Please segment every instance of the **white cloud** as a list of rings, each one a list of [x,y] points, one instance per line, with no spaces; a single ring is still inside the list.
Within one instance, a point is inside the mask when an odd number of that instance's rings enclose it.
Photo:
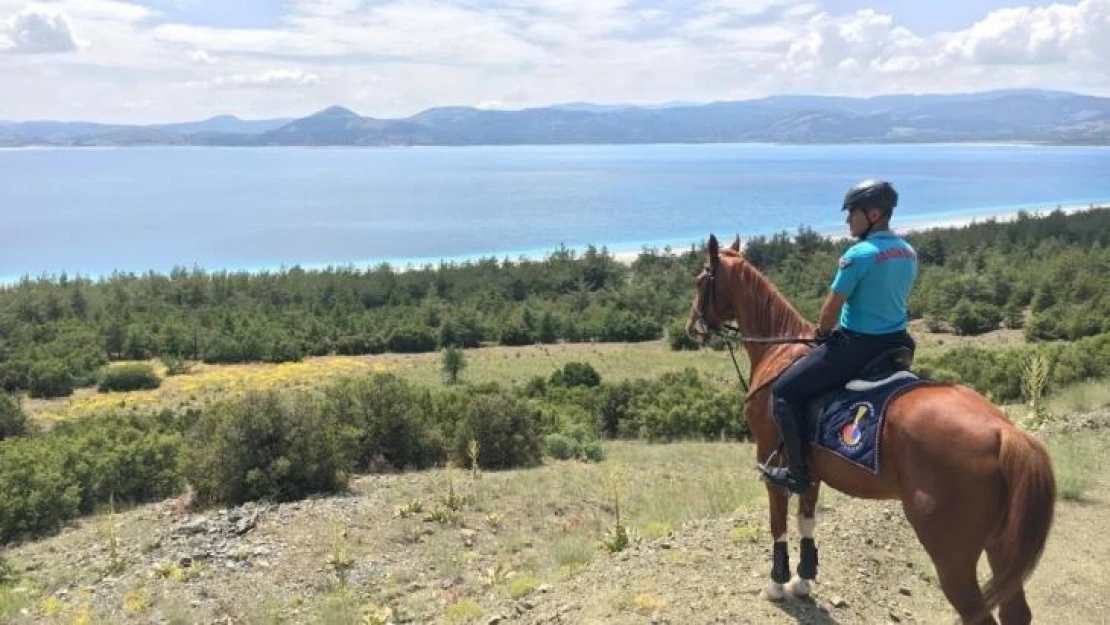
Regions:
[[[198,63],[209,65],[220,62],[218,58],[204,50],[194,49],[187,52],[187,56],[192,60]]]
[[[835,18],[823,12],[809,19],[807,31],[788,48],[786,62],[781,68],[788,72],[813,73],[835,69],[852,72],[868,69],[882,71],[904,71],[914,69],[908,59],[928,59],[928,43],[904,27],[896,26],[892,17],[867,9],[842,18]]]
[[[957,32],[915,33],[895,11],[832,12],[828,0],[691,0],[679,4],[637,0],[287,0],[278,19],[252,27],[223,28],[170,20],[156,10],[118,0],[0,0],[0,16],[50,15],[54,34],[64,31],[80,54],[6,55],[0,60],[1,118],[59,117],[117,121],[171,121],[231,112],[250,117],[297,115],[330,105],[356,102],[360,111],[379,117],[407,115],[432,106],[459,104],[517,108],[569,101],[645,103],[737,99],[785,92],[866,95],[904,91],[929,92],[1032,86],[1110,94],[1110,0],[1075,0],[1039,7],[1031,0],[1013,0],[1013,8],[983,14],[977,22]],[[17,47],[7,17],[0,19],[0,49]],[[48,49],[37,34],[21,40]],[[188,9],[188,3],[176,5],[175,16]]]
[[[283,88],[313,85],[319,84],[320,80],[317,74],[298,69],[281,68],[250,74],[234,74],[218,76],[207,81],[189,81],[180,85],[187,87],[246,87],[269,88]]]
[[[944,44],[943,53],[953,59],[983,64],[1021,65],[1025,64],[1060,63],[1075,58],[1098,58],[1108,61],[1105,44],[1110,35],[1110,0],[1082,0],[1076,6],[1056,4],[1046,7],[1020,7],[995,11],[966,31],[953,34]]]
[[[7,50],[12,52],[29,53],[61,53],[75,51],[78,47],[71,29],[68,18],[63,13],[47,12],[31,8],[15,15],[8,23],[9,38],[13,44]]]

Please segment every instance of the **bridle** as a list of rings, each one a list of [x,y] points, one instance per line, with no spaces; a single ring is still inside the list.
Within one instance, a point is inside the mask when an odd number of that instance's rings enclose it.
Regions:
[[[718,328],[711,327],[707,320],[707,316],[713,301],[716,297],[715,283],[720,262],[718,257],[713,257],[703,270],[706,274],[706,278],[699,286],[699,298],[695,328],[698,333],[704,336],[708,336],[714,334],[723,337],[741,385],[747,395],[751,396],[749,384],[745,379],[741,371],[735,354],[734,343],[785,344],[807,344],[813,342],[813,338],[799,337],[746,337],[742,335],[739,324],[732,325],[721,322]]]

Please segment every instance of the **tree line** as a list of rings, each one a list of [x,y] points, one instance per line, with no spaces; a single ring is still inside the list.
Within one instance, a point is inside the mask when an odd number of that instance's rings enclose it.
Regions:
[[[590,341],[632,342],[670,337],[681,348],[681,326],[693,296],[693,280],[704,261],[704,251],[694,245],[689,250],[644,249],[630,265],[619,262],[605,248],[561,249],[540,260],[488,258],[399,270],[385,263],[371,268],[339,267],[315,271],[300,269],[253,273],[178,268],[168,273],[117,273],[98,279],[68,275],[28,277],[0,289],[0,388],[44,397],[66,395],[76,387],[94,384],[109,361],[157,358],[215,363],[292,361],[315,355],[434,351],[446,347]],[[1030,340],[1076,339],[1110,331],[1110,210],[1092,210],[1076,213],[1022,214],[1012,222],[987,221],[963,227],[930,230],[909,236],[923,267],[910,312],[934,328],[972,335],[1003,326],[1023,329]],[[827,239],[805,228],[746,240],[744,251],[810,319],[815,317],[840,255],[852,241]]]

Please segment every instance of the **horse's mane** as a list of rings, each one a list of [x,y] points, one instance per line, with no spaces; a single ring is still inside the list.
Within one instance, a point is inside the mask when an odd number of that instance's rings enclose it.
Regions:
[[[730,285],[745,304],[742,314],[745,324],[771,336],[799,336],[811,333],[814,326],[806,320],[780,291],[757,269],[737,251],[726,248],[719,251],[720,256],[736,260],[730,264],[737,271],[730,271],[728,277]]]

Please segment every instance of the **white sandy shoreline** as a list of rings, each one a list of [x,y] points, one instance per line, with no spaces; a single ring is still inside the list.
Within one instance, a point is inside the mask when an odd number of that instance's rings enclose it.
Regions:
[[[1027,208],[1011,208],[981,212],[961,212],[948,215],[935,215],[914,219],[905,219],[900,225],[896,214],[892,230],[900,234],[906,234],[936,229],[957,228],[988,221],[994,221],[1003,223],[1016,221],[1021,214],[1036,216],[1043,216],[1058,210],[1066,214],[1072,214],[1088,210],[1110,208],[1110,201],[1094,202],[1056,205],[1050,208],[1043,207]],[[607,250],[619,262],[630,264],[649,246],[644,246],[636,250],[623,248]],[[848,238],[848,233],[845,225],[834,230],[824,229],[814,229],[819,234],[830,239]],[[731,242],[736,233],[731,232],[726,235],[717,234],[723,245]],[[684,251],[694,242],[689,241],[682,244],[671,244],[672,249]],[[744,235],[741,231],[740,235],[743,241]]]

